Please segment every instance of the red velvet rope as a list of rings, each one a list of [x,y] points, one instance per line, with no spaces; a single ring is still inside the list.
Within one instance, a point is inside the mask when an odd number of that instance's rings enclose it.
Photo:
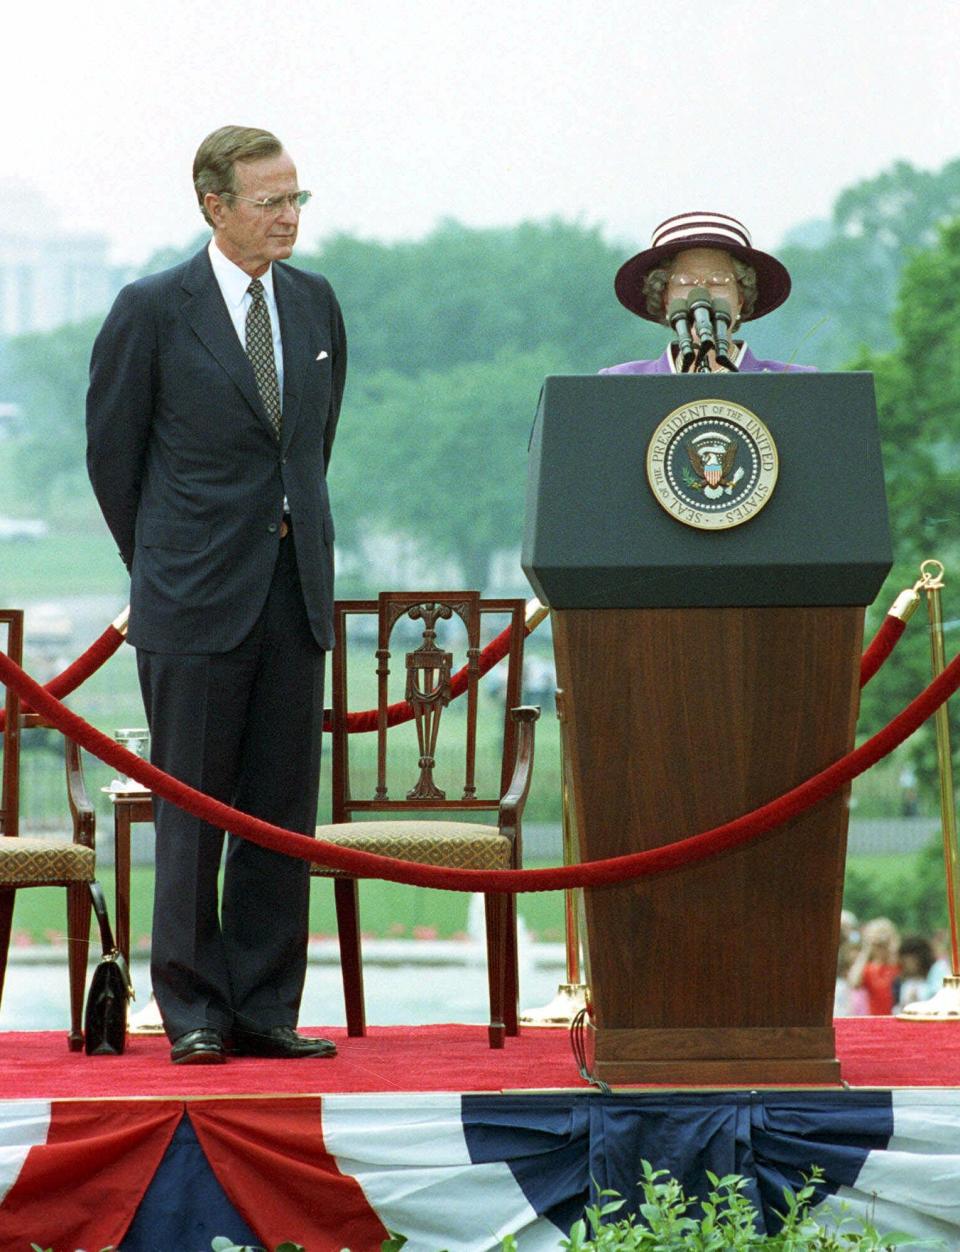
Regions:
[[[907,623],[888,614],[861,660],[861,689],[869,682],[889,656],[904,630]],[[511,628],[507,627],[483,649],[478,659],[479,674],[482,678],[509,651]],[[375,731],[378,725],[376,708],[363,711],[352,712],[347,715],[347,733],[363,733]],[[414,715],[413,707],[406,701],[399,701],[387,707],[387,727],[409,721]],[[451,694],[454,699],[463,694],[467,686],[468,669],[465,665],[451,679]],[[333,726],[329,717],[323,722],[323,729],[329,732]],[[524,633],[529,634],[531,630],[527,626]]]
[[[871,767],[916,731],[960,686],[960,655],[935,680],[881,731],[845,757],[778,798],[745,815],[707,831],[661,847],[577,865],[531,870],[458,870],[406,861],[346,848],[283,829],[240,812],[176,780],[127,751],[65,707],[4,654],[0,652],[0,682],[12,687],[40,714],[91,753],[155,793],[218,828],[228,830],[269,849],[342,870],[356,877],[374,877],[418,886],[470,892],[496,891],[510,893],[608,885],[672,870],[704,860],[759,837],[819,802]]]
[[[124,641],[124,634],[112,625],[63,671],[44,686],[43,690],[60,700],[70,694],[103,665],[118,649]],[[5,710],[0,709],[0,733],[3,729],[5,724]],[[23,712],[32,711],[32,706],[25,704],[21,707]]]
[[[95,672],[118,650],[126,637],[112,625],[62,672],[44,686],[44,690],[60,699],[70,694]],[[861,688],[866,685],[887,659],[904,631],[906,622],[888,615],[861,660]],[[507,627],[482,650],[478,659],[479,676],[483,676],[508,653],[510,644],[511,627]],[[364,733],[377,730],[377,709],[371,709],[347,714],[347,733]],[[414,716],[412,707],[405,699],[387,707],[387,727],[409,721]],[[451,678],[451,694],[454,699],[463,694],[467,687],[468,670],[465,665]],[[332,729],[330,719],[326,718],[322,728],[328,732]],[[5,712],[0,709],[0,732],[5,722]],[[525,627],[525,634],[531,633],[529,627]]]
[[[860,673],[860,688],[865,687],[888,658],[905,630],[907,622],[888,613],[869,646],[862,655]]]
[[[479,677],[483,676],[506,655],[510,646],[511,629],[509,625],[483,649],[478,658]],[[376,731],[378,723],[378,709],[347,713],[347,733],[363,733]],[[403,700],[387,706],[387,727],[406,722],[414,716],[414,709],[407,701]],[[451,697],[456,698],[466,691],[468,683],[468,666],[463,666],[451,679]],[[323,722],[323,730],[332,731],[332,721],[328,716]],[[525,635],[530,634],[530,627],[524,626]]]
[[[84,652],[62,672],[44,686],[44,690],[59,699],[68,696],[113,655],[124,641],[125,636],[112,625]],[[478,658],[478,673],[481,678],[508,653],[510,645],[511,628],[507,627],[484,648]],[[377,730],[377,709],[347,714],[347,733],[362,733]],[[405,699],[389,706],[387,712],[387,727],[408,721],[415,715],[412,706]],[[451,678],[451,694],[454,699],[464,693],[468,682],[468,670],[466,665]],[[5,712],[0,708],[0,733],[5,723]],[[330,718],[325,718],[323,729],[329,732],[332,728]],[[23,712],[32,710],[24,703]],[[525,628],[525,634],[530,634],[529,628]]]

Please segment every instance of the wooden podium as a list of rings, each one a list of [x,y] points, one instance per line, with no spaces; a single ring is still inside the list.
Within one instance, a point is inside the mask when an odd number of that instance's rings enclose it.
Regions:
[[[594,860],[674,842],[750,811],[842,757],[854,744],[864,606],[874,599],[891,562],[871,375],[765,375],[675,377],[552,377],[546,380],[532,440],[523,566],[540,597],[551,605],[558,683],[564,694],[564,740],[582,861]],[[585,890],[590,1065],[597,1077],[613,1083],[775,1084],[837,1082],[832,1013],[849,799],[846,790],[755,842],[695,866],[617,886]],[[648,472],[648,451],[658,430],[675,436],[667,477],[697,479],[686,467],[686,444],[730,437],[729,406],[761,418],[774,446],[780,476],[750,520],[722,529],[702,529],[683,523],[657,499],[657,467]],[[734,438],[749,469],[749,438]],[[714,512],[727,508],[721,492]]]

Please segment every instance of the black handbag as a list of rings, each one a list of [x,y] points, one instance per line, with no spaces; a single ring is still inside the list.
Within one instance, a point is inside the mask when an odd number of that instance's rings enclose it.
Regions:
[[[102,957],[95,969],[87,996],[84,1018],[85,1051],[89,1055],[119,1055],[123,1053],[126,1039],[128,1001],[134,995],[126,961],[114,943],[103,892],[99,883],[94,880],[89,885],[94,909],[99,923],[103,953]]]

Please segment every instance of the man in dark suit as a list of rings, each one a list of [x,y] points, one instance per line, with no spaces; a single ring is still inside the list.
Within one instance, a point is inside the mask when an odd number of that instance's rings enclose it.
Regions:
[[[333,530],[325,476],[340,408],[346,369],[346,340],[338,303],[326,279],[288,266],[305,200],[292,159],[269,131],[230,126],[208,135],[197,152],[193,173],[198,202],[214,233],[210,245],[183,265],[132,283],[120,293],[94,345],[87,405],[88,467],[97,500],[132,577],[128,640],[135,646],[155,765],[200,790],[283,827],[312,835],[316,821],[325,650],[332,646]],[[306,966],[308,865],[229,835],[220,908],[217,886],[224,832],[156,799],[156,881],[152,951],[153,986],[176,1063],[220,1063],[231,1047],[239,1054],[286,1057],[327,1056],[336,1051],[329,1041],[303,1037],[295,1031]]]

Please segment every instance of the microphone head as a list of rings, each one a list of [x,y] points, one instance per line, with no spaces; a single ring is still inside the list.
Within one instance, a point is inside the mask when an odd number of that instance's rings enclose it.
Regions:
[[[713,308],[713,303],[709,291],[704,287],[695,287],[690,290],[688,305],[691,311],[699,307]]]
[[[667,320],[672,326],[675,321],[681,318],[686,318],[688,314],[688,305],[686,300],[682,298],[677,298],[670,301],[667,309]]]
[[[729,325],[732,320],[732,311],[730,303],[725,298],[718,298],[713,304],[715,318],[721,319]]]

